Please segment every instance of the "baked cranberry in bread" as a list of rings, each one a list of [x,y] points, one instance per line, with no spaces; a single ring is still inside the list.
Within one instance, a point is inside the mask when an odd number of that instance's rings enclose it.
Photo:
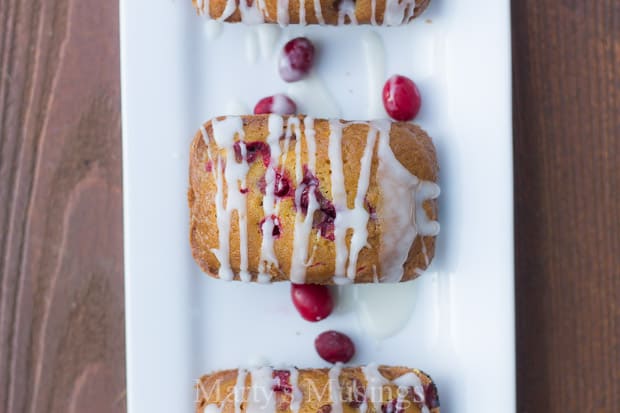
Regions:
[[[193,256],[204,272],[221,279],[265,282],[289,280],[295,283],[334,284],[407,281],[417,277],[428,266],[434,255],[435,237],[439,231],[436,199],[439,194],[437,182],[438,168],[434,146],[427,134],[416,125],[388,121],[358,122],[318,119],[302,116],[255,115],[222,117],[207,122],[196,135],[191,145],[189,202],[190,212],[190,239]]]
[[[378,366],[373,364],[361,367],[344,367],[338,364],[330,369],[298,369],[294,368],[278,369],[263,367],[250,370],[226,370],[203,376],[197,383],[196,413],[274,413],[278,412],[307,413],[440,413],[437,389],[431,378],[420,370],[401,367]]]

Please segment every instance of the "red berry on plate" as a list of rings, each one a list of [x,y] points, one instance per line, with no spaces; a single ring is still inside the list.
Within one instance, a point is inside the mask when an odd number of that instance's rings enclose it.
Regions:
[[[315,340],[315,347],[319,355],[325,360],[332,363],[343,362],[341,363],[346,363],[351,360],[355,353],[355,346],[349,337],[341,333],[334,331],[328,331],[319,335]]]
[[[385,84],[383,90],[383,101],[385,109],[389,116],[398,121],[411,121],[418,113],[421,106],[421,97],[418,89],[415,83],[410,79],[404,76],[398,75],[393,75]]]
[[[333,309],[333,301],[329,290],[326,286],[307,284],[292,284],[291,295],[293,303],[300,314],[306,320],[312,322],[320,321],[330,315]]]
[[[315,50],[311,41],[304,37],[298,37],[287,42],[284,47],[279,62],[279,72],[283,80],[290,82],[297,81],[307,76],[311,69],[313,64]]]
[[[281,94],[276,94],[276,95],[263,98],[256,105],[254,109],[254,114],[270,114],[287,115],[294,114],[298,111],[295,103],[292,99],[285,95]]]

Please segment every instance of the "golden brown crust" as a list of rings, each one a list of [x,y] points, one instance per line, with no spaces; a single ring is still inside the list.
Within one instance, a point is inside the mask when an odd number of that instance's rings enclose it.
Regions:
[[[224,150],[218,148],[212,137],[212,124],[210,120],[204,126],[211,143],[207,146],[200,131],[196,135],[191,145],[190,156],[190,187],[188,193],[190,212],[190,242],[193,256],[204,272],[217,278],[219,263],[212,250],[219,247],[215,203],[216,186],[213,172],[207,171],[208,153],[210,149],[212,158],[223,155]],[[405,123],[392,123],[390,135],[390,145],[399,162],[414,175],[422,180],[436,182],[438,178],[438,166],[433,144],[425,132],[416,125]],[[264,183],[265,165],[259,160],[251,163],[247,177],[248,229],[248,269],[254,281],[258,273],[262,237],[260,227],[264,214],[262,204],[261,179]],[[296,211],[293,197],[282,198],[278,217],[281,229],[280,237],[274,241],[274,250],[279,264],[279,268],[270,268],[266,271],[274,281],[287,280],[291,264],[294,226]],[[356,188],[360,169],[360,162],[366,143],[369,127],[367,123],[349,123],[343,127],[342,142],[342,157],[346,188]],[[318,228],[314,228],[309,238],[309,254],[313,251],[314,257],[306,272],[306,283],[333,284],[336,252],[334,242],[320,235]],[[368,248],[362,248],[357,263],[356,283],[367,283],[375,281],[375,270],[381,275],[381,264],[379,256],[382,235],[381,220],[370,219],[368,225]],[[314,125],[317,152],[316,169],[320,192],[331,202],[331,171],[328,153],[330,130],[329,120],[316,119]],[[434,254],[435,237],[419,237],[411,246],[402,281],[406,281],[418,277],[418,270],[426,269]],[[268,134],[268,115],[242,116],[245,142],[264,142]],[[369,209],[377,209],[387,200],[381,192],[380,185],[376,180],[378,163],[377,156],[373,156],[371,175],[366,198]],[[230,263],[237,280],[240,266],[239,231],[235,211],[231,222]],[[295,143],[293,138],[287,153],[284,176],[295,177]],[[437,206],[435,200],[425,202],[424,207],[430,220],[437,220]],[[349,208],[353,207],[356,190],[347,190],[347,200]],[[301,136],[296,137],[305,148],[306,137],[302,127]],[[346,237],[346,246],[350,245],[351,232]],[[301,153],[303,162],[308,161],[305,151]],[[300,116],[302,126],[304,117]]]
[[[338,12],[339,0],[320,0],[321,8],[321,13],[325,24],[330,25],[338,25]],[[358,24],[372,24],[372,0],[357,0],[355,3],[355,15]],[[199,6],[206,2],[198,0],[192,0],[199,13],[204,13],[216,19],[223,15],[227,4],[227,0],[212,0],[207,3],[209,8],[208,13]],[[277,23],[277,10],[278,0],[264,0],[265,10],[263,13],[265,23]],[[290,0],[288,9],[289,21],[290,24],[300,24],[300,0]],[[305,19],[307,24],[321,24],[315,11],[313,1],[304,1]],[[376,0],[376,24],[381,25],[383,22],[386,0]],[[421,13],[425,11],[431,0],[415,0],[415,9],[411,19],[418,17]],[[231,16],[225,19],[226,22],[235,23],[241,22],[241,13],[238,7]],[[252,5],[254,0],[247,0],[247,5]],[[344,23],[349,23],[348,18]],[[240,0],[236,0],[238,5]],[[408,23],[407,20],[402,23]]]
[[[196,412],[203,413],[206,405],[217,405],[222,413],[235,413],[234,402],[234,390],[237,380],[238,370],[226,370],[203,376],[199,380],[196,386],[197,393]],[[300,369],[297,384],[303,396],[300,407],[299,413],[323,413],[331,411],[332,399],[329,383],[329,369]],[[413,373],[419,378],[424,390],[426,400],[422,404],[419,399],[414,400],[410,393],[403,404],[404,409],[399,413],[419,413],[425,404],[431,413],[440,413],[436,387],[430,376],[419,370],[403,367],[379,366],[378,371],[390,382],[408,373]],[[363,398],[368,396],[367,380],[361,367],[343,367],[339,379],[339,383],[343,413],[357,413],[359,409],[359,404]],[[276,398],[276,407],[278,413],[290,412],[290,392],[280,392],[276,391],[271,395]],[[393,403],[398,394],[398,386],[392,383],[383,386],[382,393],[382,405]],[[242,413],[246,411],[249,392],[252,382],[251,374],[246,374],[243,395],[243,400],[240,405]],[[373,404],[368,402],[367,413],[376,413]],[[277,371],[272,374],[277,377]],[[273,390],[267,388],[267,393]]]

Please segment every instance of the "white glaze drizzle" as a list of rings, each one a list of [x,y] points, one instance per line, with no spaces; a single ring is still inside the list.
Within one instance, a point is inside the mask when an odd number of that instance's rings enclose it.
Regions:
[[[292,390],[290,406],[292,413],[298,413],[301,407],[301,404],[303,400],[303,394],[299,387],[298,383],[299,379],[299,371],[294,367],[289,368],[290,375],[289,379]]]
[[[403,404],[409,388],[413,388],[416,401],[422,403],[421,413],[428,413],[428,408],[425,403],[425,394],[423,386],[419,376],[412,372],[409,372],[393,380],[392,383],[398,386],[398,397],[396,407],[397,411],[403,407]]]
[[[415,4],[416,0],[386,0],[386,6],[384,12],[383,22],[382,24],[386,26],[395,26],[400,25],[409,21],[413,15],[415,10]]]
[[[377,266],[374,264],[372,265],[373,273],[373,283],[378,283],[379,281],[377,270]]]
[[[239,275],[242,281],[250,281],[251,277],[248,271],[248,245],[247,222],[247,197],[239,190],[246,187],[245,180],[249,168],[245,155],[245,144],[240,144],[243,161],[237,162],[233,148],[236,135],[241,142],[244,136],[242,119],[238,117],[227,117],[220,121],[212,120],[213,137],[218,147],[226,151],[226,163],[222,177],[222,159],[218,157],[217,165],[214,170],[216,181],[216,210],[219,238],[219,249],[211,249],[220,263],[218,275],[221,279],[232,280],[234,276],[230,265],[230,233],[231,219],[233,211],[237,211],[239,224],[240,252],[240,268]],[[227,187],[226,201],[224,206],[224,185],[223,178],[225,178]]]
[[[331,407],[331,413],[343,413],[342,402],[342,397],[340,384],[339,379],[341,372],[342,367],[342,363],[336,363],[333,367],[329,369],[328,376],[329,387],[330,391]]]
[[[340,26],[346,23],[345,17],[349,17],[349,24],[356,25],[358,24],[355,12],[356,8],[355,7],[355,2],[352,0],[342,0],[339,5],[338,12],[338,25]]]
[[[239,369],[238,372],[236,381],[235,386],[233,390],[234,404],[234,413],[241,413],[241,405],[244,398],[245,389],[246,385],[247,370],[243,369]]]
[[[270,17],[269,12],[266,6],[265,0],[254,0],[257,1],[257,6],[259,10],[263,13],[263,16],[268,18]],[[261,27],[261,25],[258,26]]]
[[[214,17],[210,15],[210,7],[209,0],[196,0],[196,7],[199,15],[203,15],[219,22],[224,22],[233,15],[236,10],[239,10],[242,22],[247,24],[254,25],[264,23],[264,15],[263,10],[267,10],[264,6],[264,0],[254,0],[249,6],[246,1],[226,0],[224,10],[220,16]]]
[[[406,260],[411,246],[418,235],[425,236],[437,236],[440,228],[439,223],[428,218],[422,206],[425,201],[437,198],[440,192],[439,188],[434,182],[422,181],[408,171],[396,158],[390,146],[390,133],[391,123],[387,121],[374,121],[375,126],[380,132],[380,136],[377,154],[379,159],[377,174],[377,180],[385,197],[389,196],[393,199],[399,199],[398,203],[384,202],[380,218],[382,226],[382,243],[380,252],[381,274],[380,282],[399,282],[402,278],[404,271],[404,264]]]
[[[241,16],[241,21],[247,24],[256,25],[264,23],[264,15],[261,9],[261,5],[258,0],[252,0],[252,2],[249,6],[245,0],[241,0],[238,2],[238,6]],[[228,2],[234,2],[236,0],[228,0]]]
[[[307,25],[306,24],[306,15],[305,4],[305,0],[299,0],[299,24],[303,26]]]
[[[272,413],[276,412],[276,399],[273,393],[273,389],[279,378],[273,378],[274,369],[271,367],[260,364],[250,371],[251,382],[247,398],[247,404],[246,413]],[[303,399],[303,393],[299,385],[299,372],[297,368],[285,366],[277,369],[289,372],[289,384],[291,387],[291,395],[290,408],[292,413],[299,413]],[[241,406],[245,398],[246,378],[249,372],[244,369],[238,369],[235,385],[233,389],[233,397],[234,413],[241,413]],[[212,413],[220,413],[222,409],[213,403],[207,412]]]
[[[280,143],[280,139],[283,129],[283,117],[276,115],[270,115],[268,121],[268,129],[269,133],[267,139],[270,150],[270,161],[265,174],[265,195],[263,199],[263,203],[264,221],[261,228],[262,235],[261,248],[261,255],[259,263],[259,281],[266,282],[272,278],[266,272],[267,268],[271,266],[278,268],[278,261],[274,249],[274,239],[273,235],[274,223],[270,216],[275,215],[275,195],[276,175],[275,171],[281,154]]]
[[[376,15],[376,4],[377,0],[371,0],[371,25],[377,26]]]
[[[273,387],[274,381],[272,368],[266,366],[251,370],[251,385],[247,401],[246,413],[274,413],[276,410],[276,401],[274,396],[273,398]]]
[[[384,377],[379,370],[379,366],[375,363],[371,363],[361,368],[366,380],[365,396],[359,408],[359,413],[366,413],[368,409],[368,400],[372,404],[375,412],[380,412],[383,401],[383,387],[392,384],[398,386],[397,410],[405,410],[404,402],[410,388],[413,388],[416,402],[420,402],[422,405],[421,413],[428,413],[429,411],[425,403],[425,397],[423,385],[418,375],[413,372],[409,372],[391,381]],[[343,413],[341,388],[339,379],[342,371],[342,363],[336,363],[328,372],[328,381],[330,396],[332,413]],[[294,368],[290,370],[290,379],[293,390],[293,401],[297,398],[295,395],[297,387],[297,372]],[[294,407],[291,401],[291,409],[294,413],[298,413],[298,408]]]
[[[219,248],[211,250],[218,260],[220,264],[218,272],[218,277],[223,280],[229,281],[233,279],[234,275],[230,266],[229,255],[230,229],[230,217],[224,205],[223,185],[224,187],[222,171],[223,166],[220,158],[218,157],[216,165],[214,165],[214,176],[216,184],[216,194],[215,198],[216,210],[216,220],[218,228]]]
[[[440,194],[440,189],[438,185],[432,182],[426,181],[420,181],[416,189],[416,226],[419,234],[425,236],[435,236],[439,234],[440,230],[440,226],[438,222],[433,220],[430,220],[423,207],[423,203],[429,200],[436,199]]]
[[[356,275],[357,267],[357,261],[359,253],[367,244],[368,233],[367,229],[368,221],[370,216],[364,205],[364,201],[369,187],[373,154],[377,132],[370,124],[366,144],[360,163],[360,173],[356,190],[356,195],[354,203],[354,209],[346,211],[347,215],[346,217],[349,221],[353,232],[350,243],[349,261],[347,271],[347,278],[354,280]]]
[[[330,135],[328,151],[332,173],[331,178],[332,187],[331,188],[334,207],[336,211],[336,217],[334,221],[334,240],[336,252],[335,263],[334,282],[339,285],[354,281],[357,270],[357,259],[362,248],[366,246],[368,233],[367,228],[369,215],[364,205],[364,200],[368,189],[374,148],[378,131],[374,128],[373,123],[368,124],[368,131],[365,149],[360,161],[360,169],[353,209],[348,209],[342,157],[342,138],[343,124],[339,121],[330,121]],[[352,234],[349,250],[347,252],[346,237],[348,229],[352,229]],[[347,281],[342,279],[346,277]]]
[[[345,268],[347,256],[346,237],[346,228],[341,222],[342,211],[348,209],[346,196],[342,158],[342,147],[341,143],[343,126],[341,122],[333,119],[330,123],[330,133],[328,147],[328,155],[331,167],[331,188],[333,204],[336,212],[336,217],[334,221],[334,240],[336,253],[335,260],[335,268],[334,281],[345,276]]]
[[[220,16],[214,19],[221,22],[223,22],[224,21],[231,16],[232,16],[237,8],[237,4],[235,0],[227,0],[224,10]]]
[[[334,222],[335,266],[333,282],[338,285],[349,284],[355,281],[359,253],[367,245],[369,213],[363,205],[369,186],[374,149],[377,144],[378,165],[377,179],[383,193],[400,200],[397,204],[384,202],[381,217],[383,228],[380,254],[382,273],[379,278],[373,265],[373,277],[376,282],[397,282],[402,279],[404,266],[410,247],[417,236],[436,236],[440,230],[439,224],[428,217],[423,207],[424,201],[435,199],[440,191],[436,183],[420,180],[409,172],[396,158],[389,145],[391,124],[388,120],[356,123],[368,125],[366,144],[360,162],[360,170],[352,209],[348,208],[342,156],[342,136],[344,128],[349,125],[337,120],[331,120],[328,147],[328,155],[331,166],[331,192],[336,215]],[[249,167],[247,163],[242,117],[229,117],[213,121],[213,137],[217,145],[226,151],[225,167],[220,156],[213,171],[216,185],[215,205],[220,247],[212,250],[220,263],[218,274],[224,281],[234,278],[230,263],[230,226],[233,211],[237,211],[239,221],[240,277],[242,281],[251,281],[248,265],[247,197],[239,190],[246,187],[246,177]],[[261,227],[262,235],[258,282],[267,282],[272,278],[267,272],[270,267],[280,268],[274,249],[273,231],[275,223],[271,217],[279,215],[280,197],[275,197],[276,171],[282,152],[280,143],[284,122],[280,115],[270,115],[267,140],[271,155],[265,175],[265,196],[263,202],[264,220]],[[308,116],[304,120],[304,140],[302,136],[299,117],[289,117],[284,140],[284,154],[279,173],[283,174],[291,138],[295,133],[295,175],[296,179],[295,204],[299,206],[304,188],[303,182],[302,147],[306,143],[307,166],[311,174],[315,174],[316,150],[314,119]],[[291,282],[304,283],[307,268],[312,262],[316,245],[312,248],[312,255],[307,258],[314,214],[319,207],[315,191],[308,193],[308,211],[304,217],[299,207],[296,213],[290,273]],[[243,160],[237,162],[233,148],[237,136]],[[209,148],[207,131],[201,126],[202,137]],[[348,230],[352,230],[350,245],[345,244]],[[422,247],[427,265],[426,246],[424,242]],[[209,160],[212,154],[208,149]]]
[[[308,245],[313,223],[314,215],[319,207],[315,191],[316,187],[308,192],[308,206],[305,217],[301,209],[301,196],[306,186],[302,183],[304,175],[302,167],[302,137],[300,131],[298,118],[289,118],[289,131],[295,125],[297,129],[297,137],[295,147],[296,164],[295,169],[296,180],[295,203],[298,207],[296,213],[294,227],[294,239],[290,273],[290,278],[291,282],[300,284],[305,282],[306,273],[308,262]],[[314,120],[307,116],[304,120],[304,132],[307,150],[308,160],[307,167],[310,173],[315,174],[316,154],[316,149],[314,125]],[[295,120],[298,122],[291,122]]]
[[[366,394],[373,406],[375,412],[380,412],[381,410],[383,386],[389,384],[389,381],[378,371],[378,365],[373,362],[362,368],[367,383],[366,388]]]
[[[277,23],[283,27],[288,26],[290,20],[289,9],[289,0],[277,0]]]

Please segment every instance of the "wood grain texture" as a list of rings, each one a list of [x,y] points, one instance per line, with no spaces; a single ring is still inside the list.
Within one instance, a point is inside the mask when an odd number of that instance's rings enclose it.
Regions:
[[[616,0],[583,1],[579,0],[554,0],[550,1],[513,1],[513,20],[516,222],[516,294],[517,310],[518,412],[620,412],[620,31],[620,3]]]
[[[122,233],[118,21],[118,4],[114,1],[76,0],[34,1],[2,0],[0,4],[0,232],[0,412],[120,412],[125,410],[124,337],[122,262]]]

